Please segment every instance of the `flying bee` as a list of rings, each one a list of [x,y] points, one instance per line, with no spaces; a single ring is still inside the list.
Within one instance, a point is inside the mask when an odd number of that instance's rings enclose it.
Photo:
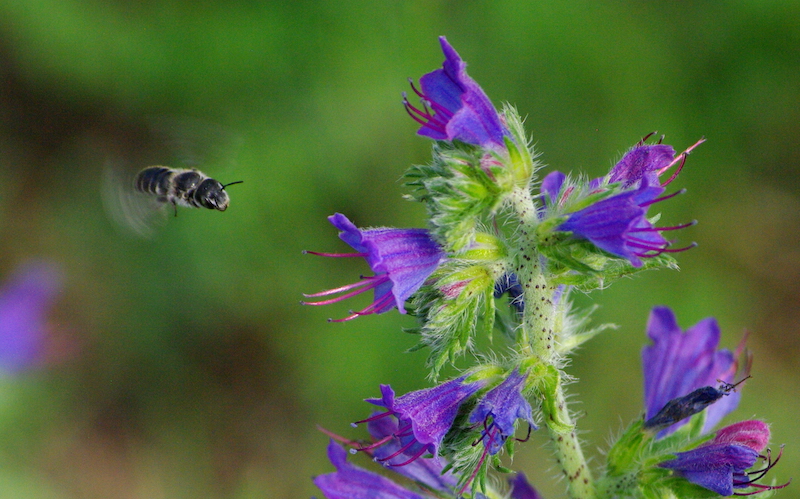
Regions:
[[[117,129],[109,139],[103,173],[101,192],[106,213],[111,221],[124,233],[137,237],[152,238],[173,212],[177,216],[178,206],[225,211],[231,203],[226,188],[239,182],[223,184],[196,169],[200,164],[212,164],[219,168],[230,168],[235,162],[236,151],[242,141],[228,129],[196,119],[180,117],[155,117]]]
[[[157,201],[164,203],[172,203],[175,208],[177,216],[177,205],[188,207],[214,209],[225,212],[229,203],[229,197],[224,188],[244,181],[238,181],[224,184],[207,176],[196,169],[175,169],[162,166],[152,166],[144,169],[137,174],[134,180],[134,186],[136,190],[142,193],[155,196]]]

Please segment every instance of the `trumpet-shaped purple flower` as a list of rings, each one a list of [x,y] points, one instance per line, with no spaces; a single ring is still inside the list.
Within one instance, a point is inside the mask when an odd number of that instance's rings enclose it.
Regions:
[[[570,214],[568,219],[556,228],[560,231],[571,232],[574,237],[587,240],[604,251],[629,260],[634,267],[642,266],[641,258],[657,256],[666,252],[682,251],[689,248],[675,249],[668,249],[670,243],[662,237],[661,231],[682,229],[694,223],[656,229],[646,218],[647,209],[652,204],[669,199],[681,191],[659,198],[664,188],[658,185],[651,185],[645,176],[639,189],[620,193],[597,202],[581,210]]]
[[[439,38],[445,57],[443,68],[426,74],[420,78],[420,91],[411,86],[423,101],[423,110],[412,106],[404,95],[404,104],[410,116],[422,125],[417,134],[437,140],[450,141],[457,140],[486,148],[505,149],[504,136],[511,136],[488,97],[481,88],[466,72],[466,64],[443,36]]]
[[[306,294],[307,297],[319,297],[344,293],[334,298],[316,302],[303,302],[309,305],[323,305],[337,302],[372,289],[374,293],[373,303],[364,309],[337,321],[345,321],[363,315],[384,313],[396,307],[401,313],[405,313],[404,303],[425,281],[446,257],[444,252],[425,229],[401,229],[389,228],[359,229],[342,214],[338,213],[328,218],[331,223],[342,232],[338,236],[358,253],[340,254],[309,252],[316,255],[336,257],[364,257],[375,275],[363,277],[359,282],[314,294]]]
[[[660,463],[660,467],[671,469],[676,474],[691,482],[724,496],[732,495],[735,489],[754,488],[756,493],[783,487],[784,486],[768,486],[755,483],[760,479],[777,463],[779,457],[772,461],[771,457],[760,456],[767,444],[770,436],[768,425],[760,421],[750,420],[735,424],[720,430],[712,440],[690,451],[676,453],[676,458]],[[759,456],[767,460],[767,466],[760,470],[747,472],[756,462]]]
[[[738,367],[735,355],[727,349],[718,350],[720,332],[716,319],[706,318],[684,332],[678,325],[674,314],[668,307],[655,307],[651,312],[647,327],[647,333],[653,344],[644,348],[642,354],[642,361],[644,373],[644,389],[647,420],[653,418],[671,401],[688,395],[699,389],[716,384],[718,380],[727,383],[732,383]],[[740,394],[733,392],[708,407],[704,429],[706,433],[738,405]],[[661,432],[661,437],[672,432],[687,421],[676,422]]]
[[[0,368],[12,372],[17,372],[33,365],[42,359],[45,347],[46,329],[46,313],[61,286],[61,276],[59,271],[48,263],[35,263],[19,269],[0,291]]]
[[[424,499],[426,498],[398,485],[389,479],[351,464],[346,461],[347,452],[332,440],[328,447],[328,458],[336,468],[336,472],[318,476],[314,478],[315,485],[320,488],[327,499]]]
[[[403,466],[421,457],[424,453],[429,452],[437,459],[439,447],[454,421],[461,405],[485,385],[483,380],[464,384],[465,375],[435,387],[411,392],[397,398],[389,385],[381,385],[382,399],[366,399],[367,402],[389,409],[358,423],[371,422],[387,416],[395,416],[398,421],[398,431],[371,445],[367,449],[374,449],[396,437],[404,441],[404,445],[391,454],[383,457],[381,461],[393,466]],[[398,463],[395,458],[411,452],[410,458]]]
[[[646,176],[650,184],[656,184],[660,176],[678,162],[681,162],[673,174],[663,185],[669,184],[678,174],[685,163],[686,158],[694,148],[704,142],[704,137],[676,157],[675,151],[671,146],[659,143],[655,144],[645,144],[645,141],[656,132],[646,136],[635,146],[624,155],[608,174],[608,183],[621,182],[624,189],[634,186],[640,182]]]
[[[532,417],[532,410],[530,405],[521,393],[528,375],[514,370],[505,380],[486,394],[479,402],[470,417],[470,423],[475,424],[483,423],[484,429],[481,439],[490,455],[497,454],[509,436],[513,435],[515,430],[514,424],[517,419],[525,419],[533,430],[537,429]]]

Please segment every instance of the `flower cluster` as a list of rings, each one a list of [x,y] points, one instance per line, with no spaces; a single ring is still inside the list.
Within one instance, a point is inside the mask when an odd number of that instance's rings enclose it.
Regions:
[[[430,379],[436,381],[448,366],[460,373],[445,382],[397,396],[389,384],[380,385],[381,397],[365,400],[380,408],[356,424],[366,424],[370,442],[357,442],[325,432],[396,474],[399,482],[348,463],[346,451],[332,439],[327,453],[337,471],[316,477],[315,482],[327,498],[379,498],[540,499],[521,472],[502,482],[489,477],[490,471],[510,472],[503,460],[513,457],[521,427],[537,431],[537,421],[545,427],[572,499],[707,497],[756,494],[785,487],[762,482],[778,461],[768,448],[770,428],[760,420],[744,420],[713,432],[722,419],[736,408],[752,362],[742,342],[735,352],[719,348],[720,332],[716,320],[709,318],[683,331],[669,307],[653,308],[646,330],[651,343],[642,350],[645,401],[644,416],[630,425],[610,448],[601,477],[596,480],[581,447],[564,387],[572,378],[565,371],[571,351],[611,325],[588,328],[589,312],[575,311],[569,298],[573,289],[588,292],[645,269],[678,267],[672,254],[694,247],[694,243],[678,248],[664,235],[696,224],[657,225],[660,216],[649,209],[685,191],[666,192],[701,139],[680,153],[651,134],[639,141],[601,178],[589,179],[554,171],[539,179],[540,164],[516,110],[507,104],[498,111],[481,87],[467,74],[465,62],[442,36],[443,65],[410,85],[421,104],[414,104],[403,94],[405,110],[419,125],[418,134],[434,140],[432,163],[412,166],[405,176],[414,198],[427,208],[427,226],[416,229],[376,228],[360,229],[339,213],[328,218],[355,253],[308,253],[332,257],[364,257],[373,273],[355,283],[312,295],[310,305],[327,305],[373,290],[372,304],[336,322],[395,309],[413,316],[419,324],[407,330],[419,334],[419,348],[429,348]],[[508,294],[508,306],[500,307],[497,301]],[[465,367],[456,361],[466,357],[473,365]],[[486,333],[486,341],[476,341],[478,331]]]

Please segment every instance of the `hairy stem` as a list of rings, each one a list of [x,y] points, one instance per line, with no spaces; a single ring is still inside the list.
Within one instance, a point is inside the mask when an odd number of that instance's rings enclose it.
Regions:
[[[536,226],[538,222],[534,203],[529,188],[515,190],[511,198],[512,207],[521,221],[516,253],[516,272],[524,294],[524,304],[523,322],[518,338],[518,346],[524,354],[537,359],[539,363],[559,369],[561,364],[556,345],[557,304],[554,300],[555,286],[548,282],[543,262],[536,248]],[[550,437],[554,447],[557,461],[568,481],[568,491],[571,499],[592,499],[596,497],[593,481],[570,416],[559,377],[551,388],[543,391],[543,397],[550,398],[541,401]]]

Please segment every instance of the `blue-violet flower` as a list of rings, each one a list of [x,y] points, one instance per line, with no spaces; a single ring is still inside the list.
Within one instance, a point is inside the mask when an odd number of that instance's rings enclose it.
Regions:
[[[522,419],[528,422],[532,430],[537,429],[532,417],[532,410],[530,404],[523,396],[521,392],[524,387],[528,374],[522,374],[516,368],[504,381],[483,396],[472,413],[469,420],[473,424],[483,423],[484,429],[481,439],[489,453],[493,455],[497,454],[509,436],[513,435],[515,430],[514,424],[517,419]]]
[[[770,455],[764,456],[759,455],[765,448],[769,439],[769,427],[764,423],[755,419],[735,424],[720,430],[713,439],[690,451],[675,453],[676,458],[660,463],[660,467],[671,469],[677,475],[691,482],[724,496],[733,495],[735,489],[754,488],[753,493],[781,488],[785,486],[769,486],[756,483],[776,464],[780,456],[773,461]],[[767,464],[764,469],[747,472],[756,462],[759,457],[766,460]]]
[[[374,449],[395,437],[402,439],[413,435],[413,439],[405,440],[403,446],[393,453],[382,458],[382,462],[395,466],[403,466],[422,456],[426,452],[430,452],[436,460],[440,445],[455,420],[460,406],[485,385],[486,381],[482,380],[464,384],[465,375],[435,387],[411,392],[397,398],[389,385],[381,385],[382,399],[366,399],[366,401],[375,405],[385,407],[387,411],[373,416],[357,423],[369,422],[388,416],[395,416],[398,421],[397,433],[388,436],[364,449]],[[402,462],[390,461],[408,451],[413,451],[411,457]]]
[[[359,282],[314,294],[306,294],[305,297],[319,297],[345,293],[332,299],[314,302],[303,302],[308,305],[323,305],[337,302],[372,289],[374,293],[374,302],[364,309],[334,322],[345,321],[363,315],[384,313],[396,307],[401,313],[405,313],[404,302],[421,287],[424,282],[446,257],[445,253],[432,238],[426,229],[405,229],[387,228],[359,229],[344,215],[337,213],[327,218],[340,232],[339,237],[358,253],[341,254],[309,252],[316,255],[336,257],[364,257],[375,275],[363,277]]]
[[[713,385],[719,380],[725,383],[732,383],[738,367],[736,356],[727,349],[718,350],[720,331],[716,319],[706,318],[684,332],[678,325],[674,313],[667,307],[654,307],[648,320],[647,334],[654,344],[644,347],[642,354],[642,362],[644,374],[644,390],[646,411],[645,419],[653,418],[671,400],[684,396],[701,388]],[[734,391],[708,408],[704,430],[706,433],[738,405],[740,394]],[[672,433],[686,421],[677,423],[662,431],[660,437]]]
[[[620,193],[597,202],[581,210],[571,213],[566,221],[558,226],[557,230],[571,233],[576,238],[588,240],[600,249],[617,256],[628,259],[634,267],[642,266],[641,258],[654,257],[666,252],[682,251],[689,248],[668,249],[670,243],[661,236],[662,231],[682,229],[695,223],[690,223],[671,227],[655,228],[646,217],[647,210],[650,205],[673,197],[681,191],[659,198],[664,188],[657,184],[653,186],[645,176],[639,189]]]
[[[411,86],[423,101],[422,111],[410,104],[404,95],[404,104],[410,116],[422,125],[417,134],[437,140],[450,141],[457,140],[486,148],[505,149],[504,137],[510,135],[490,100],[481,88],[466,72],[466,64],[443,36],[439,38],[445,57],[443,67],[426,74],[420,78],[420,91]]]

